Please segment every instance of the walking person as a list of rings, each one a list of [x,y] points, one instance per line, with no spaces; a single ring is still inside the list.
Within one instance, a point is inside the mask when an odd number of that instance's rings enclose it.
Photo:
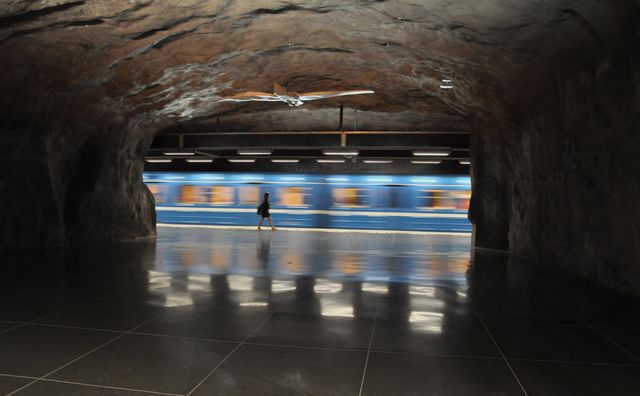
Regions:
[[[270,207],[269,200],[269,193],[265,191],[263,201],[257,209],[257,214],[262,215],[258,225],[258,231],[261,231],[261,227],[265,218],[267,218],[272,231],[275,231],[276,229],[273,224],[269,211]]]

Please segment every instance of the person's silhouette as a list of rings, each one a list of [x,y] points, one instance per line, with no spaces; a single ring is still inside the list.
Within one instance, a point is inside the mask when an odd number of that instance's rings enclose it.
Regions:
[[[269,211],[270,207],[269,200],[269,192],[264,192],[264,198],[257,210],[257,214],[262,215],[258,225],[258,231],[261,231],[261,227],[263,223],[265,218],[269,220],[268,221],[272,231],[275,231],[276,229],[273,224]]]

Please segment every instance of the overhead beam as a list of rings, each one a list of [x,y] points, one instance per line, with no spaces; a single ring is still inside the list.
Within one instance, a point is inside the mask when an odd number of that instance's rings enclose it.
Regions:
[[[219,151],[243,149],[254,149],[258,150],[262,149],[279,150],[300,150],[302,151],[311,150],[334,149],[342,147],[333,145],[334,146],[208,146],[188,147],[182,148],[185,150],[193,150],[200,151],[204,150]],[[469,147],[452,147],[416,146],[368,146],[355,145],[347,147],[351,149],[357,149],[365,151],[396,151],[419,150],[441,150],[445,149],[451,151],[469,151]],[[148,151],[165,151],[176,150],[175,147],[167,147],[163,148],[152,148]]]
[[[245,135],[339,135],[343,133],[350,135],[388,135],[386,134],[393,135],[469,135],[470,131],[453,131],[439,130],[417,131],[416,130],[410,131],[402,130],[404,131],[344,131],[340,130],[332,131],[326,130],[328,131],[267,131],[263,132],[257,131],[246,131],[240,132],[234,131],[212,132],[200,132],[162,133],[158,136],[176,136],[180,135],[191,136],[222,136]]]

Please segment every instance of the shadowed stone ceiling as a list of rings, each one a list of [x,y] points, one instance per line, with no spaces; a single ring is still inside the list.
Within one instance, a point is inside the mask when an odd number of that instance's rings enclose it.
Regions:
[[[597,48],[600,42],[619,33],[625,10],[635,5],[630,1],[613,8],[607,2],[555,0],[516,1],[499,0],[449,1],[316,1],[293,2],[271,1],[153,1],[149,0],[91,1],[63,0],[23,1],[13,0],[0,6],[0,48],[4,56],[0,63],[5,83],[17,84],[40,95],[58,92],[91,103],[100,103],[121,116],[146,114],[163,126],[187,120],[203,122],[215,116],[231,117],[249,129],[274,130],[327,128],[327,114],[316,110],[344,106],[372,113],[396,113],[394,119],[406,128],[459,128],[475,117],[504,118],[505,107],[517,102],[526,106],[528,97],[534,97],[554,66],[579,47]],[[309,103],[299,109],[289,109],[285,103],[215,103],[222,96],[249,90],[270,92],[275,81],[297,92],[340,89],[373,89],[376,94],[325,100]],[[453,78],[455,90],[438,89],[443,77]],[[370,128],[391,129],[383,116],[378,124],[371,122]]]

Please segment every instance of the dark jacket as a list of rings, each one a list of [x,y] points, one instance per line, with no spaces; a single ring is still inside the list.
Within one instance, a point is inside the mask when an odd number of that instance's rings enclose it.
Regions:
[[[263,201],[257,209],[257,214],[262,216],[263,217],[270,217],[270,215],[269,211],[270,207],[269,202],[265,200],[266,201]]]

